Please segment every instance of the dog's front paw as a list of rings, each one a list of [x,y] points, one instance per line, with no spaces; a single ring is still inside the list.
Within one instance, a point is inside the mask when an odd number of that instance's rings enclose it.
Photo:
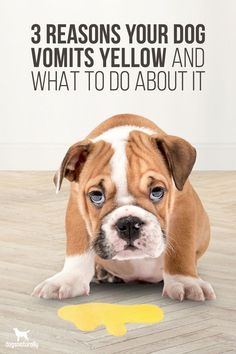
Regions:
[[[175,299],[181,301],[184,299],[187,299],[197,301],[212,300],[216,298],[214,291],[210,283],[204,281],[200,278],[196,278],[188,276],[178,275],[172,275],[165,273],[164,276],[164,283],[163,296],[168,295],[171,299]]]
[[[81,295],[88,295],[90,289],[89,284],[84,282],[80,276],[73,274],[69,272],[64,272],[62,271],[47,279],[36,286],[32,293],[32,296],[39,297],[47,299],[64,299],[73,297]]]

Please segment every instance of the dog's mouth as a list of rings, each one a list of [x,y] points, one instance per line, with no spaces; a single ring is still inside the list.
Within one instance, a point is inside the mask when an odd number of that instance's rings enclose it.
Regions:
[[[138,250],[138,248],[136,246],[132,245],[128,245],[124,247],[124,251],[128,250],[133,251]]]
[[[148,254],[141,249],[137,248],[139,247],[131,246],[130,245],[125,247],[124,248],[124,249],[116,253],[112,258],[114,260],[118,260],[133,259],[149,257],[152,256]]]
[[[164,243],[160,243],[158,246],[154,244],[150,243],[146,241],[144,245],[141,241],[137,240],[136,239],[137,243],[134,242],[126,244],[122,243],[122,244],[117,246],[117,244],[109,242],[105,234],[101,232],[100,236],[96,240],[94,244],[94,248],[97,255],[104,259],[121,260],[142,258],[151,257],[151,258],[159,256],[163,252],[164,248]],[[117,242],[120,242],[119,238]]]

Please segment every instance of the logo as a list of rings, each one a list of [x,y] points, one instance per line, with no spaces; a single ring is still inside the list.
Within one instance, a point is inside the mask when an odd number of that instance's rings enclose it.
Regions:
[[[39,345],[36,341],[31,341],[29,340],[29,336],[30,330],[23,331],[18,329],[19,328],[13,328],[14,333],[16,337],[16,341],[14,342],[7,342],[5,343],[5,347],[14,349],[15,348],[19,347],[28,348],[34,348],[38,349]]]

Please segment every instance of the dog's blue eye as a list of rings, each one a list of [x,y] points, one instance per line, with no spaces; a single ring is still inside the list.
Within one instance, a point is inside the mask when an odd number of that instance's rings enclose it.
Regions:
[[[150,199],[155,202],[156,202],[162,199],[164,195],[165,191],[166,190],[162,187],[155,187],[151,190],[150,195]]]
[[[89,193],[89,197],[92,203],[96,205],[96,206],[100,206],[104,203],[105,199],[105,197],[102,191],[98,191],[98,190],[96,191],[92,191]]]

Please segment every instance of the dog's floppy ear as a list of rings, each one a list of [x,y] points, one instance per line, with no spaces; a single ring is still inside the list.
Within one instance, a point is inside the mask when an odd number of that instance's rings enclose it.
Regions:
[[[93,143],[89,141],[83,141],[75,144],[70,147],[65,156],[63,160],[59,169],[55,175],[53,180],[56,187],[57,194],[60,190],[62,182],[64,177],[68,179],[70,181],[74,181],[76,177],[81,171],[89,153],[91,151]]]
[[[175,184],[176,188],[181,191],[182,190],[187,179],[192,169],[196,159],[196,151],[194,147],[184,139],[174,136],[168,135],[164,135],[159,137],[155,136],[155,141],[158,148],[164,156],[167,162],[170,171],[173,177]]]

